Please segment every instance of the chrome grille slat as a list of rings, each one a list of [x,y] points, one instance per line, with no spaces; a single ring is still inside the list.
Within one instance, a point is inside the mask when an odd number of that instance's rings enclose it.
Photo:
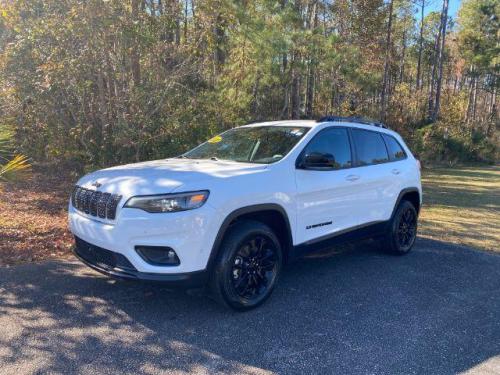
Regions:
[[[90,203],[90,214],[93,216],[97,216],[97,204],[103,192],[97,191],[92,194],[92,195]]]
[[[72,192],[71,199],[72,204],[75,206],[76,198],[77,192],[78,194],[79,187],[77,186],[75,186]]]
[[[100,198],[97,209],[98,216],[101,218],[106,218],[106,209],[107,203],[112,194],[108,193],[103,193]]]
[[[110,198],[107,203],[106,210],[106,215],[108,219],[114,219],[116,214],[116,211],[118,203],[121,198],[122,197],[115,194],[112,194]]]
[[[90,214],[90,200],[92,195],[92,191],[91,190],[87,190],[85,191],[84,200],[84,205],[83,209],[86,214]]]
[[[71,195],[71,201],[74,208],[89,215],[105,219],[114,220],[116,216],[116,211],[122,196],[120,195],[87,189],[76,185]]]
[[[80,210],[81,211],[83,211],[83,196],[85,192],[86,189],[82,188],[79,188],[78,194],[76,199],[77,203],[76,208]]]

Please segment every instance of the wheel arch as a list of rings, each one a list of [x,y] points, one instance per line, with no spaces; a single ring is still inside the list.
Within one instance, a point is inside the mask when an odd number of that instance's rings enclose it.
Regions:
[[[284,253],[284,260],[286,261],[293,246],[292,232],[287,212],[280,204],[261,204],[248,206],[237,209],[227,215],[219,229],[212,247],[207,266],[208,271],[212,269],[219,253],[221,243],[229,228],[240,220],[248,219],[260,221],[271,227],[279,239]]]
[[[410,187],[404,189],[400,192],[392,211],[391,218],[394,216],[395,212],[401,201],[406,200],[412,203],[417,211],[417,215],[420,212],[421,204],[420,190],[416,187]]]

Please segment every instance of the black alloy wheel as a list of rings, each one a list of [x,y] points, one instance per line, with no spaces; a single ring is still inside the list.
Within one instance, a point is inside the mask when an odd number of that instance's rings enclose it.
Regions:
[[[383,246],[391,252],[395,254],[402,255],[408,253],[412,248],[416,240],[418,221],[418,214],[413,204],[407,200],[403,200],[397,208],[389,224],[387,236],[384,238]]]
[[[397,238],[401,249],[409,249],[412,245],[415,240],[416,235],[417,223],[416,213],[413,207],[408,207],[401,212],[401,216],[399,222],[397,233]]]
[[[270,239],[261,235],[257,235],[247,239],[245,243],[241,244],[234,258],[232,270],[232,284],[237,294],[242,298],[251,300],[257,298],[261,295],[266,293],[269,287],[272,286],[277,275],[278,267],[278,258],[276,246]]]
[[[242,311],[254,308],[263,303],[271,294],[277,282],[282,268],[283,256],[280,241],[271,229],[262,222],[251,220],[242,220],[231,227],[221,243],[210,281],[210,286],[214,297],[220,302],[234,309]]]

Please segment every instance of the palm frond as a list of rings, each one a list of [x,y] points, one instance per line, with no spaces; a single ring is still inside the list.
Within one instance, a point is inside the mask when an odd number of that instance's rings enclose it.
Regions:
[[[0,157],[3,157],[5,159],[11,157],[13,153],[14,149],[13,141],[14,135],[14,133],[11,128],[4,125],[0,125]]]
[[[0,179],[4,179],[6,180],[15,178],[19,176],[23,172],[28,171],[31,167],[29,160],[26,156],[22,155],[15,155],[12,159],[5,164],[0,164]]]

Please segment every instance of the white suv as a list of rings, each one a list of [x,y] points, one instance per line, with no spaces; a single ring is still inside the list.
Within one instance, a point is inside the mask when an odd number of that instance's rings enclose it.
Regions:
[[[231,129],[176,158],[132,164],[105,169],[89,174],[80,179],[72,194],[69,210],[69,223],[76,240],[75,253],[87,265],[108,275],[130,279],[160,281],[192,287],[208,284],[217,299],[235,309],[244,310],[256,307],[269,297],[285,262],[314,250],[323,249],[346,239],[378,236],[384,239],[384,246],[396,254],[406,254],[414,244],[422,195],[419,164],[399,135],[380,124],[364,121],[359,118],[326,117],[318,121],[285,121],[258,123]]]

